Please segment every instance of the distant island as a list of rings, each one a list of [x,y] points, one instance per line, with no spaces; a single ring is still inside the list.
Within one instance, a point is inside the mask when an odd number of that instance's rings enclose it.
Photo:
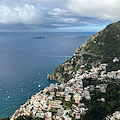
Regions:
[[[86,36],[82,36],[80,37],[84,37]]]
[[[41,36],[37,36],[39,37],[33,37],[33,39],[45,39],[45,37]]]
[[[17,110],[16,110],[11,119],[12,120],[35,120],[39,119],[50,120],[113,120],[120,119],[120,22],[116,22],[109,25],[101,31],[91,36],[82,46],[78,47],[72,57],[64,63],[56,68],[52,75],[47,75],[47,79],[60,81],[61,83],[60,85],[52,84],[33,96],[23,105]]]

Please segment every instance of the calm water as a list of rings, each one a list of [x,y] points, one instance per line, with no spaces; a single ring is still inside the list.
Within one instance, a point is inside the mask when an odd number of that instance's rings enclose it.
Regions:
[[[31,32],[27,33],[17,32],[18,33],[8,32],[1,32],[0,35],[0,118],[6,117],[7,116],[11,117],[15,110],[19,108],[21,104],[25,103],[27,99],[29,99],[31,96],[45,87],[50,85],[51,83],[55,83],[55,81],[51,81],[46,79],[47,72],[48,73],[52,73],[56,67],[64,62],[72,56],[72,55],[76,49],[78,47],[86,41],[92,33],[40,33],[36,32],[32,33]],[[37,37],[39,36],[43,36],[46,38],[44,39],[33,39],[33,37]],[[38,85],[42,85],[39,89]]]

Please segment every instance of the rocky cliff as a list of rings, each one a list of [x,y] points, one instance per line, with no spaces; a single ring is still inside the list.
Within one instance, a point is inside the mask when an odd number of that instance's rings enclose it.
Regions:
[[[62,82],[66,82],[70,79],[73,78],[76,73],[76,71],[79,71],[81,74],[85,72],[84,71],[88,70],[89,71],[92,67],[96,67],[100,65],[101,63],[105,63],[108,64],[106,73],[107,72],[114,70],[118,70],[120,67],[120,30],[120,21],[118,22],[116,22],[109,25],[101,31],[91,36],[83,45],[76,49],[76,50],[73,56],[67,61],[61,65],[56,68],[52,75],[48,76],[48,79],[53,79]]]

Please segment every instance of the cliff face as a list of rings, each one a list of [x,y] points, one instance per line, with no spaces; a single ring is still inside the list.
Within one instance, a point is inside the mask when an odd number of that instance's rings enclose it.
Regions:
[[[116,22],[109,25],[104,29],[101,31],[91,36],[83,45],[76,49],[76,50],[73,56],[67,61],[61,65],[57,67],[51,76],[50,75],[51,79],[52,79],[63,82],[67,82],[69,79],[73,78],[76,73],[76,71],[79,71],[81,74],[85,72],[84,71],[88,70],[89,71],[92,67],[96,67],[100,64],[102,63],[106,63],[108,64],[107,68],[107,72],[110,71],[114,70],[118,70],[120,67],[120,61],[119,63],[120,57],[120,22]]]

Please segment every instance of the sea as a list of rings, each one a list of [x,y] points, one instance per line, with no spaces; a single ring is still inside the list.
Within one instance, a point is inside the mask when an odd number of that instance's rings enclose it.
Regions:
[[[92,31],[91,33],[85,32],[72,32],[68,33],[64,32],[58,33],[53,32],[55,33],[48,32],[50,33],[32,32],[0,32],[0,118],[3,118],[8,116],[11,117],[13,113],[33,95],[53,83],[56,83],[56,81],[47,80],[47,74],[52,74],[55,68],[66,61],[72,56],[76,49],[78,47],[84,43],[92,34],[94,34]]]

